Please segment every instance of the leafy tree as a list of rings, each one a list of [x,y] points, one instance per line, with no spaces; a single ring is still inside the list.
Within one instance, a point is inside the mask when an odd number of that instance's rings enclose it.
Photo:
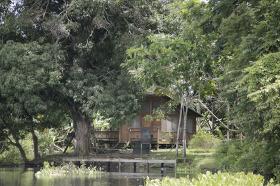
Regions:
[[[25,163],[27,160],[25,153],[19,142],[25,135],[28,131],[32,134],[34,150],[34,158],[39,159],[38,137],[36,135],[35,130],[39,130],[52,127],[58,126],[63,118],[64,114],[57,109],[57,104],[49,99],[47,99],[45,90],[50,87],[56,86],[61,77],[59,62],[62,59],[53,54],[59,51],[52,45],[41,45],[37,42],[33,42],[26,44],[12,42],[8,42],[0,49],[0,95],[1,101],[0,105],[1,113],[0,115],[1,119],[1,127],[3,134],[10,143],[18,148]],[[13,140],[9,137],[12,136]]]
[[[218,1],[210,1],[209,4],[212,15],[209,19],[208,23],[211,24],[216,34],[215,47],[215,64],[221,69],[218,73],[221,80],[221,91],[224,97],[227,101],[229,105],[231,114],[228,114],[229,123],[230,122],[240,126],[244,132],[249,133],[257,130],[257,128],[261,123],[259,112],[250,112],[256,109],[247,98],[246,92],[244,92],[244,89],[238,88],[239,81],[244,77],[244,69],[252,65],[252,62],[257,60],[265,54],[279,50],[279,46],[276,32],[279,28],[279,24],[276,18],[278,13],[279,3],[272,1],[242,1],[238,2]]]
[[[63,58],[58,62],[59,66],[57,70],[61,73],[59,81],[54,87],[46,87],[45,91],[48,95],[42,96],[49,98],[56,102],[65,106],[71,114],[75,128],[77,144],[75,149],[78,155],[85,155],[89,153],[90,145],[90,136],[89,129],[91,125],[92,114],[96,112],[98,104],[96,102],[102,97],[102,93],[111,81],[117,78],[121,73],[120,63],[123,61],[126,48],[135,41],[141,38],[142,35],[147,33],[155,28],[157,24],[150,17],[153,13],[153,7],[157,8],[161,4],[157,1],[102,1],[98,0],[92,1],[83,1],[77,0],[67,1],[43,1],[39,0],[31,1],[20,1],[16,8],[3,16],[2,28],[1,32],[4,46],[9,40],[25,43],[31,43],[35,41],[45,44],[53,45],[57,51],[62,51],[62,57],[56,52],[52,53],[58,58]],[[44,51],[46,54],[41,55],[47,55],[49,51]]]
[[[66,41],[61,41],[62,47],[67,53],[66,63],[64,77],[64,86],[62,94],[68,97],[68,103],[76,125],[77,152],[80,154],[88,154],[89,146],[89,128],[92,116],[97,106],[96,102],[106,87],[109,81],[119,76],[121,70],[119,65],[123,61],[125,49],[128,47],[130,42],[137,38],[136,34],[144,34],[149,28],[153,28],[153,23],[149,19],[149,14],[152,14],[145,1],[141,2],[121,1],[79,1],[77,0],[70,3],[60,18],[62,21],[61,25],[66,28],[71,37],[66,37]]]
[[[241,86],[247,91],[247,95],[249,99],[254,105],[259,113],[262,115],[263,125],[258,132],[265,135],[272,143],[275,140],[279,141],[278,132],[279,134],[280,111],[279,107],[280,103],[280,97],[279,93],[280,87],[280,62],[280,53],[278,52],[276,53],[271,53],[264,56],[258,60],[251,66],[246,69],[246,73],[242,81]],[[275,134],[277,135],[270,135]]]
[[[124,65],[129,71],[144,87],[148,88],[154,86],[161,88],[168,94],[170,95],[170,91],[172,92],[175,86],[181,90],[185,90],[190,86],[194,87],[196,91],[200,90],[202,94],[207,92],[212,93],[214,84],[212,84],[211,77],[211,63],[209,53],[209,48],[205,47],[211,45],[207,36],[203,34],[202,30],[197,23],[202,20],[205,7],[204,4],[194,1],[177,1],[168,5],[171,7],[170,14],[164,15],[168,21],[175,16],[173,11],[180,12],[175,21],[180,20],[182,21],[182,28],[172,28],[177,31],[172,30],[168,32],[164,30],[160,34],[156,34],[148,36],[146,41],[139,46],[131,47],[127,52],[127,63]],[[207,87],[209,89],[203,89]]]
[[[278,33],[280,26],[278,21],[280,4],[276,1],[236,1],[232,2],[226,1],[213,1],[209,1],[209,7],[212,15],[208,18],[207,24],[211,25],[209,32],[213,31],[216,35],[215,46],[215,63],[220,66],[221,91],[229,106],[229,111],[227,115],[228,122],[238,125],[240,129],[245,135],[250,144],[258,143],[262,143],[262,151],[259,151],[259,156],[270,157],[270,161],[263,161],[268,163],[257,169],[268,177],[272,175],[271,170],[278,167],[277,158],[273,155],[278,153],[279,149],[278,141],[279,131],[279,120],[274,108],[277,108],[277,96],[273,95],[273,91],[277,88],[277,69],[277,57],[279,50],[279,37]],[[270,86],[272,86],[271,92],[266,94],[262,92]],[[270,93],[275,102],[270,101],[269,97]],[[266,152],[266,155],[260,154]]]
[[[137,112],[140,110],[141,102],[143,99],[143,94],[144,96],[143,90],[138,83],[132,81],[128,74],[126,72],[122,72],[115,80],[111,80],[104,86],[104,90],[96,102],[96,112],[99,112],[102,116],[106,118],[110,118],[110,128],[119,128],[121,124],[134,118]]]

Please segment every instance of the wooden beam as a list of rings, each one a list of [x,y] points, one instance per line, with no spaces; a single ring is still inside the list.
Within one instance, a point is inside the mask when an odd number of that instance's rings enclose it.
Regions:
[[[181,99],[180,113],[179,116],[179,121],[177,127],[177,132],[176,136],[177,134],[176,139],[176,161],[178,158],[179,141],[180,133],[181,121],[183,109],[183,96]]]
[[[217,121],[219,121],[221,125],[225,128],[230,131],[234,131],[237,132],[238,130],[234,130],[229,128],[227,125],[222,122],[222,120],[217,117],[203,102],[202,104],[202,101],[198,99],[195,99],[211,114]],[[238,129],[237,126],[233,125],[237,128]]]
[[[68,162],[104,162],[119,163],[117,162],[126,163],[143,163],[158,164],[162,163],[167,164],[176,164],[176,160],[170,160],[148,159],[132,159],[114,158],[94,158],[90,157],[86,158],[66,157],[61,159],[63,160],[61,161]]]

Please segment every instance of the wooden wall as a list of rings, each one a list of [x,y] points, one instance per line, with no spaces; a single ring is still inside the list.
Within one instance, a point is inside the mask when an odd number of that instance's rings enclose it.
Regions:
[[[159,97],[155,96],[147,96],[143,104],[141,111],[138,116],[135,117],[132,121],[128,122],[120,127],[119,134],[119,142],[126,143],[130,140],[134,140],[138,137],[141,138],[141,128],[150,128],[150,132],[153,136],[154,140],[158,142],[157,137],[164,138],[164,136],[168,136],[168,138],[176,138],[177,127],[179,119],[179,112],[167,115],[165,119],[160,119],[152,121],[147,121],[145,118],[146,115],[152,114],[152,111],[166,101],[166,98]],[[196,120],[197,116],[194,111],[188,112],[187,127],[187,135],[189,139],[196,131]],[[164,145],[165,140],[167,144],[174,143],[174,139],[170,139],[166,140],[162,139]],[[181,121],[181,137],[183,130],[183,121]]]

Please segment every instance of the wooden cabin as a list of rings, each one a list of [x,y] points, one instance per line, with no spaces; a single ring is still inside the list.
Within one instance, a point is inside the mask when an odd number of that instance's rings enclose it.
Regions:
[[[142,141],[149,138],[151,144],[156,145],[164,144],[165,145],[171,145],[176,143],[176,139],[177,127],[179,120],[179,108],[174,112],[166,115],[165,119],[160,119],[149,121],[145,116],[152,114],[153,110],[157,108],[162,104],[168,101],[170,99],[167,97],[152,95],[146,95],[142,105],[142,108],[139,114],[131,121],[121,125],[119,129],[115,131],[96,131],[95,134],[97,141],[101,142],[105,142],[132,143]],[[191,109],[188,110],[187,125],[187,140],[188,142],[192,135],[196,133],[196,118],[201,116],[200,114]],[[183,130],[181,127],[181,132],[179,140],[180,144],[182,142]],[[183,120],[180,126],[183,127]]]

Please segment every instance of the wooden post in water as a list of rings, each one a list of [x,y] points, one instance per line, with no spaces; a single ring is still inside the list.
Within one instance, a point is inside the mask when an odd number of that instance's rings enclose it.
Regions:
[[[136,173],[136,162],[134,162],[133,165],[134,173]]]
[[[157,150],[159,150],[159,145],[160,131],[158,127],[157,126]]]
[[[142,149],[143,147],[142,142],[140,142],[140,156],[142,159]]]
[[[107,171],[110,172],[110,160],[107,164]]]
[[[161,169],[160,167],[161,176],[163,176],[164,170],[164,163],[161,163]]]
[[[118,167],[118,171],[121,172],[121,162],[119,160]]]

